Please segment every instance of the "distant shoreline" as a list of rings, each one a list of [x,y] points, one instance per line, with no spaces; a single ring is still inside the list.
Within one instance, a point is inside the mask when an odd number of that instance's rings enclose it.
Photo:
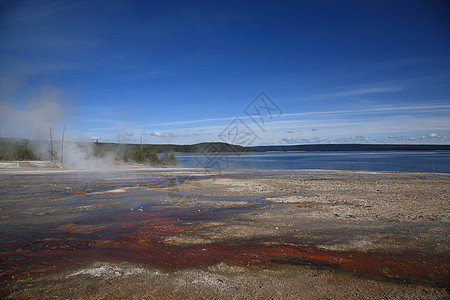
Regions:
[[[262,146],[250,147],[259,151],[272,151],[285,152],[302,151],[306,152],[315,151],[327,152],[332,151],[446,151],[450,150],[450,145],[432,144],[415,144],[411,145],[407,144],[314,144],[310,145],[295,145],[285,146],[287,145],[279,146]]]
[[[258,152],[320,152],[343,151],[436,151],[450,151],[450,144],[313,144],[291,145],[244,146],[220,142],[205,142],[193,144],[141,144],[101,142],[97,141],[93,142],[83,142],[67,141],[65,144],[66,148],[75,147],[86,147],[98,154],[104,154],[108,152],[131,150],[139,149],[145,152],[150,151],[154,151],[158,153],[190,153],[194,154],[209,153],[235,153]],[[32,148],[43,149],[48,147],[49,141],[43,140],[34,140],[11,138],[0,138],[0,151],[3,147],[3,153],[10,148],[21,146],[26,146]],[[58,150],[60,146],[60,141],[54,141],[55,146]],[[5,153],[3,156],[8,157]]]
[[[319,152],[376,152],[382,152],[387,151],[385,152],[407,151],[450,151],[450,149],[397,149],[395,150],[270,150],[256,151],[234,152],[217,152],[220,153],[298,153]],[[173,152],[176,154],[204,154],[204,152]]]

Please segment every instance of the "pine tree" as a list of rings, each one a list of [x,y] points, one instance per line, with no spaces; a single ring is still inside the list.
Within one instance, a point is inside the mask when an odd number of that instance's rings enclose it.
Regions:
[[[169,166],[170,164],[172,166],[177,165],[177,161],[175,157],[175,155],[173,152],[169,157]]]
[[[147,151],[146,155],[151,165],[158,165],[160,162],[157,154],[156,151],[152,150],[151,151]]]

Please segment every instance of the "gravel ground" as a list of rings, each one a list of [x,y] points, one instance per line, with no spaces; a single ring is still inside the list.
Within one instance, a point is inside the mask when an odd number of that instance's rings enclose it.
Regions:
[[[309,170],[287,171],[229,171],[212,177],[198,171],[178,169],[142,169],[101,172],[87,171],[80,173],[76,171],[0,165],[0,232],[13,236],[27,225],[35,229],[45,225],[58,247],[74,248],[68,263],[58,266],[56,261],[55,271],[35,269],[44,264],[31,261],[25,272],[2,279],[0,297],[13,299],[36,298],[43,299],[80,298],[191,299],[449,299],[450,266],[448,229],[450,224],[450,174],[366,172]],[[319,263],[320,260],[279,257],[264,260],[269,254],[261,255],[272,246],[282,252],[303,247],[315,255],[334,255],[339,258],[377,255],[379,259],[410,257],[426,264],[439,262],[439,267],[421,279],[408,272],[406,279],[397,276],[387,267],[378,268],[377,272],[353,271],[348,268]],[[41,250],[36,242],[6,243],[4,237],[1,255],[3,260],[1,276],[19,267],[8,262],[12,254],[20,261]],[[202,263],[188,262],[176,267],[157,263],[151,256],[162,249],[179,253],[199,251],[198,256],[190,256]],[[74,247],[74,239],[82,236],[91,239],[86,249]],[[51,256],[59,251],[56,246],[41,253]],[[113,232],[122,231],[121,222],[126,222],[125,234],[114,236]],[[92,255],[96,247],[111,256]],[[258,244],[254,254],[246,243]],[[237,252],[231,256],[224,252],[231,249]],[[253,255],[258,263],[246,258]],[[207,256],[215,249],[215,257]]]

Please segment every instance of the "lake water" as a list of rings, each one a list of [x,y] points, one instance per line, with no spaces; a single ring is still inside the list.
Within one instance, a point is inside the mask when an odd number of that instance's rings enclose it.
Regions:
[[[318,169],[341,170],[376,171],[430,172],[450,173],[450,151],[396,151],[362,152],[277,152],[243,153],[238,154],[232,153],[187,154],[177,154],[176,157],[180,166],[185,167],[201,167],[227,169]]]

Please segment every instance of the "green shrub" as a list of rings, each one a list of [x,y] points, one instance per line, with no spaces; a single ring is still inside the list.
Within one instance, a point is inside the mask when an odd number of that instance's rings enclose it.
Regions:
[[[168,165],[169,159],[169,155],[167,151],[165,152],[164,153],[161,159],[160,160],[161,164],[166,165]]]
[[[177,164],[177,161],[173,152],[170,156],[167,151],[166,151],[160,161],[162,165],[168,165],[173,166]]]
[[[6,149],[3,148],[5,147],[1,147],[0,150],[0,160],[8,160],[8,154],[6,150]]]
[[[93,155],[96,157],[105,157],[107,153],[107,150],[103,147],[97,143],[94,143]]]
[[[15,155],[17,160],[36,160],[36,156],[33,151],[26,146],[18,146],[15,151]]]
[[[136,149],[133,154],[133,160],[137,162],[144,162],[146,159],[144,151],[140,149]]]
[[[133,149],[135,150],[126,150],[123,155],[123,159],[125,162],[132,161],[139,162],[141,163],[146,161],[146,156],[143,150],[137,149]]]
[[[151,150],[146,152],[146,156],[148,160],[151,165],[157,165],[161,162],[160,161],[156,152],[157,151]]]
[[[173,152],[169,157],[169,165],[173,165],[171,166],[177,165],[177,161],[175,157],[175,155]]]
[[[7,160],[11,161],[12,160],[16,160],[15,152],[16,148],[11,144],[2,142],[1,144],[0,142],[0,160]]]

